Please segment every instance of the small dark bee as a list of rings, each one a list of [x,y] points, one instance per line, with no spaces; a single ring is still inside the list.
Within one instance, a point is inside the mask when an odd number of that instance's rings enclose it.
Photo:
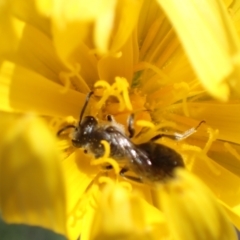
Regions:
[[[135,144],[130,140],[134,136],[133,119],[133,115],[129,116],[128,125],[129,136],[126,136],[120,124],[116,123],[113,117],[109,114],[107,117],[108,122],[103,124],[98,122],[96,118],[92,116],[86,116],[83,118],[84,113],[90,98],[93,92],[90,92],[87,96],[86,101],[81,112],[78,126],[69,125],[59,131],[58,135],[68,128],[74,128],[74,132],[72,134],[72,144],[77,148],[83,148],[85,153],[89,153],[93,154],[95,158],[101,158],[104,154],[104,147],[101,141],[104,140],[108,142],[110,146],[110,157],[120,162],[124,159],[126,163],[119,173],[122,177],[139,182],[158,182],[163,181],[167,178],[173,176],[173,172],[176,167],[184,167],[184,163],[181,155],[172,149],[164,145],[153,142],[162,137],[169,137],[178,140],[183,139],[195,132],[202,122],[195,128],[188,131],[181,135],[172,135],[160,134],[154,137],[148,142],[140,144]],[[134,172],[136,176],[127,175],[128,170]],[[107,170],[111,168],[111,166],[106,166]]]

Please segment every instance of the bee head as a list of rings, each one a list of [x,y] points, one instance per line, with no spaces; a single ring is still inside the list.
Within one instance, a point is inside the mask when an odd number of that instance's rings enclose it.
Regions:
[[[96,119],[97,118],[95,118],[91,116],[87,116],[83,118],[83,119],[79,124],[78,126],[73,133],[72,138],[72,143],[74,147],[80,148],[86,146],[91,138],[91,135],[94,131],[98,123]]]

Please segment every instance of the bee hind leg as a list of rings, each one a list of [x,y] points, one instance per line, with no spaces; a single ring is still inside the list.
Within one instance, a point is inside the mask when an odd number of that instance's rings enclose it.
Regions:
[[[129,169],[125,167],[123,168],[122,168],[119,174],[120,174],[120,176],[128,180],[129,180],[139,183],[143,183],[143,182],[141,178],[128,175],[125,175],[126,172],[130,170]]]
[[[186,131],[182,133],[177,133],[177,132],[171,135],[169,134],[159,134],[150,139],[151,141],[155,141],[163,137],[167,137],[174,140],[179,141],[183,140],[187,138],[193,134],[197,132],[198,128],[204,123],[207,123],[204,120],[200,122],[197,126],[187,130],[188,131]]]
[[[128,126],[129,138],[132,138],[134,136],[135,132],[134,125],[133,127],[134,119],[134,114],[131,114],[128,119],[127,124]]]

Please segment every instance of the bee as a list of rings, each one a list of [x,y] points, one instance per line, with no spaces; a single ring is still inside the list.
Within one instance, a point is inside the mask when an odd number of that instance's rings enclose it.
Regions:
[[[139,144],[133,143],[131,139],[134,135],[135,131],[133,127],[134,115],[130,115],[128,122],[128,128],[129,136],[126,135],[122,126],[116,122],[114,118],[110,115],[107,116],[107,123],[99,123],[95,117],[91,116],[87,116],[83,117],[86,108],[90,98],[94,92],[91,92],[87,95],[85,103],[81,112],[79,121],[77,126],[73,125],[69,125],[62,129],[56,134],[59,135],[68,128],[73,128],[74,130],[71,136],[71,140],[74,147],[84,149],[85,153],[93,154],[96,159],[102,157],[104,154],[105,149],[101,141],[104,140],[108,142],[110,146],[110,157],[114,159],[118,162],[125,161],[126,164],[120,170],[119,174],[126,179],[142,183],[153,182],[159,182],[164,181],[168,178],[173,176],[174,169],[178,167],[184,167],[184,162],[182,156],[173,149],[161,144],[154,142],[161,137],[167,137],[178,140],[184,139],[196,131],[203,121],[195,128],[189,130],[182,134],[169,135],[165,134],[159,134],[155,136],[147,142]],[[133,176],[126,173],[130,171],[132,172],[137,176]],[[106,169],[111,169],[111,166],[106,166]]]

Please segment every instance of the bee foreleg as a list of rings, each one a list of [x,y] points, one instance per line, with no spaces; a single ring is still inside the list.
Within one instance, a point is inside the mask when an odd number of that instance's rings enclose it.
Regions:
[[[134,114],[131,114],[128,119],[128,123],[127,121],[128,126],[129,138],[132,138],[134,136],[135,132],[135,130],[133,126],[134,120]]]
[[[108,122],[112,122],[115,121],[114,117],[111,115],[107,115],[106,117]]]
[[[122,168],[119,174],[120,174],[120,176],[126,179],[140,183],[143,183],[142,179],[140,178],[128,175],[125,175],[126,172],[130,170],[129,169],[125,167],[123,168]]]
[[[76,126],[74,125],[68,125],[58,131],[57,134],[57,136],[60,136],[62,132],[63,132],[67,129],[72,128],[76,129]]]
[[[106,170],[110,170],[113,169],[112,165],[108,165],[101,167]]]

